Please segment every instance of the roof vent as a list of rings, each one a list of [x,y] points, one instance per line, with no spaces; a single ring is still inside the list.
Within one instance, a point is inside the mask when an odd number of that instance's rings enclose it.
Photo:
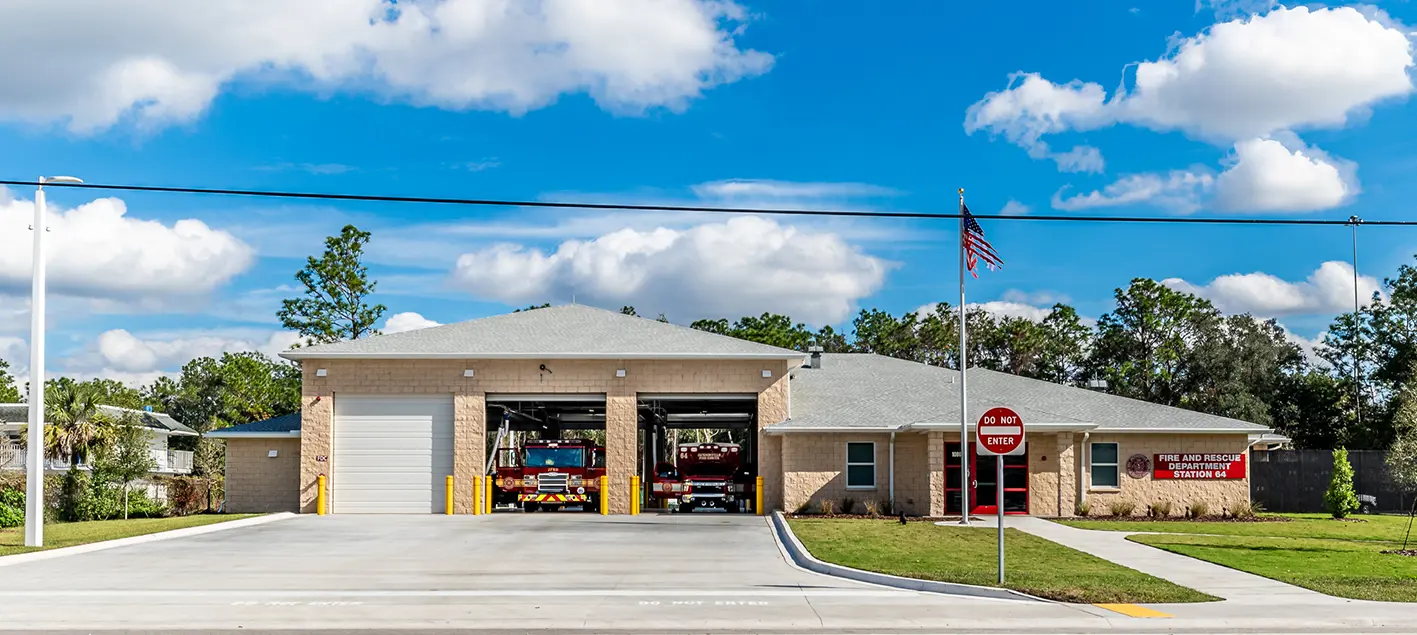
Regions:
[[[810,367],[816,369],[821,369],[823,347],[819,346],[811,346],[807,349],[810,354]]]

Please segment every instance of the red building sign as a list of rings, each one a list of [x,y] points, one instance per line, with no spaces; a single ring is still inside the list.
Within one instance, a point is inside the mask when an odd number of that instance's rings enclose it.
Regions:
[[[1185,479],[1198,480],[1243,479],[1246,475],[1245,454],[1156,454],[1154,462],[1153,479]]]

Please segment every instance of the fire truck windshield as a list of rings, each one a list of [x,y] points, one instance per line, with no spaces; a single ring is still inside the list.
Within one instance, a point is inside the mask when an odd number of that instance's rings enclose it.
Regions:
[[[527,448],[525,466],[530,467],[584,467],[584,454],[581,448]]]

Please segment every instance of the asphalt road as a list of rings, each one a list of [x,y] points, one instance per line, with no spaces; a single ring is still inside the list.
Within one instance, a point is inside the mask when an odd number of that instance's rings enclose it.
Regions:
[[[1060,632],[1244,632],[1265,624],[1293,627],[1284,632],[1387,632],[1387,625],[1336,614],[1321,620],[1265,622],[1254,607],[1215,605],[1181,621],[1131,618],[1098,607],[952,597],[872,586],[806,572],[785,561],[764,518],[718,514],[615,516],[557,513],[480,516],[303,516],[272,523],[0,567],[0,630],[90,631],[95,630],[233,632],[427,629],[482,632],[783,633]]]

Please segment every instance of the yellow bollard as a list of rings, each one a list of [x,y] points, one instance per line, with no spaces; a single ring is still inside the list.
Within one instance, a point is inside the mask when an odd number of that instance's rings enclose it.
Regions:
[[[496,476],[488,476],[485,481],[484,513],[488,514],[492,514],[494,509],[493,498],[494,489],[493,488],[496,480]]]
[[[445,483],[445,515],[453,515],[454,511],[454,477],[451,475],[447,475]]]
[[[325,475],[319,475],[317,478],[317,515],[326,515],[327,511],[326,484],[326,479]]]
[[[472,490],[472,513],[479,516],[482,512],[481,498],[482,496],[482,476],[474,476]]]
[[[630,511],[631,515],[638,515],[640,511],[641,500],[640,499],[641,494],[640,489],[640,477],[637,475],[631,475],[630,488],[631,495],[630,504]]]
[[[763,500],[764,480],[762,476],[758,476],[755,480],[755,490],[754,509],[756,514],[760,516],[764,515],[765,511],[763,505]]]
[[[599,511],[601,515],[608,515],[609,497],[608,477],[604,475],[598,477],[599,491]]]

